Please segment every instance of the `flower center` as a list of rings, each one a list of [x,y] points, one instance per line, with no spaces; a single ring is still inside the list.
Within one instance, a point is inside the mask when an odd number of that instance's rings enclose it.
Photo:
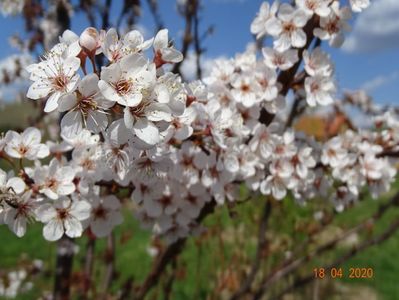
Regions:
[[[101,204],[94,212],[94,215],[95,219],[104,219],[102,220],[106,219],[107,213],[107,212]]]
[[[141,118],[145,117],[145,109],[149,104],[148,102],[144,101],[138,104],[138,105],[134,107],[130,107],[129,110],[132,115],[136,118]]]
[[[310,89],[311,87],[311,92],[313,93],[318,91],[319,89],[320,88],[318,83],[316,82],[314,82],[312,83]]]
[[[47,183],[47,187],[50,189],[56,189],[58,187],[58,183],[56,179],[52,178],[48,180]]]
[[[89,111],[94,111],[98,109],[98,106],[96,101],[94,101],[94,95],[86,96],[84,96],[78,92],[77,93],[78,102],[77,104],[77,108],[81,111],[82,115],[86,117],[87,116]]]
[[[67,77],[63,74],[60,74],[58,75],[52,79],[52,84],[55,90],[58,91],[64,91],[69,81]]]
[[[296,26],[291,22],[287,22],[289,23],[285,23],[283,27],[284,32],[289,33],[290,33],[290,34],[296,30]]]
[[[315,10],[317,7],[317,2],[313,0],[307,0],[306,3],[307,8],[311,10]]]
[[[126,80],[124,79],[120,79],[115,85],[114,83],[114,88],[118,94],[122,96],[127,94],[130,92],[133,85],[132,85],[131,81]]]
[[[69,216],[69,211],[65,208],[61,209],[57,209],[58,217],[60,220],[64,220],[68,218]]]
[[[334,21],[329,22],[326,27],[326,31],[330,34],[338,33],[339,31],[338,21],[336,20],[332,20]]]

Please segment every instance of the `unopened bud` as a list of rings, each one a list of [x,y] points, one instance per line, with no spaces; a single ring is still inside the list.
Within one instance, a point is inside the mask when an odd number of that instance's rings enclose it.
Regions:
[[[79,41],[80,46],[86,51],[90,53],[93,53],[98,48],[99,44],[99,34],[97,30],[96,29],[92,27],[88,27],[88,28],[84,30],[80,36]]]

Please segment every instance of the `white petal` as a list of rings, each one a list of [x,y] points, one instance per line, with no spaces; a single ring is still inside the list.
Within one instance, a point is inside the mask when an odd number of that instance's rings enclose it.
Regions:
[[[100,80],[98,84],[100,90],[102,95],[107,99],[114,102],[118,101],[122,99],[113,87],[107,82],[103,80]]]
[[[80,201],[73,203],[71,210],[71,214],[76,218],[81,221],[82,221],[89,218],[90,217],[91,209],[91,205],[86,201]]]
[[[90,111],[87,118],[87,129],[90,131],[94,133],[98,133],[104,131],[107,127],[108,123],[108,119],[106,114],[101,112],[95,111]]]
[[[159,31],[155,37],[154,41],[153,46],[156,51],[160,49],[165,48],[168,46],[168,31],[167,29],[163,29]]]
[[[60,97],[58,107],[58,111],[62,112],[67,111],[68,111],[73,108],[77,104],[77,100],[75,94],[73,93],[69,93]]]
[[[63,196],[72,194],[75,190],[75,184],[71,183],[65,183],[61,185],[57,188],[57,194],[61,196],[63,195],[65,195]]]
[[[165,48],[161,50],[162,58],[165,62],[171,62],[175,63],[179,62],[183,60],[183,56],[182,53],[177,50],[173,48]]]
[[[61,95],[59,92],[54,92],[48,99],[46,102],[45,109],[44,107],[44,112],[48,113],[54,111],[58,106],[58,101]]]
[[[79,84],[78,89],[82,95],[86,96],[90,96],[96,94],[98,90],[98,82],[99,80],[97,75],[92,73],[84,77]]]
[[[82,225],[80,221],[73,217],[69,218],[68,218],[64,221],[65,231],[66,235],[72,238],[80,237],[82,234],[83,230]]]
[[[62,236],[64,232],[64,230],[62,222],[56,219],[53,219],[43,227],[43,235],[46,240],[50,241],[54,241],[59,240]]]
[[[80,112],[81,111],[70,111],[62,118],[61,123],[61,130],[63,135],[67,137],[75,137],[80,133],[82,132],[83,128],[83,123],[82,116]]]
[[[29,127],[23,132],[21,136],[24,144],[27,145],[34,145],[40,143],[41,139],[41,135],[40,131],[36,128],[32,127]]]
[[[172,121],[171,111],[167,105],[159,103],[151,103],[146,109],[146,117],[151,121],[161,121],[163,120],[168,122]]]
[[[52,87],[48,84],[46,84],[41,81],[35,81],[29,88],[27,93],[27,97],[34,100],[39,99],[45,97],[52,91]]]
[[[151,122],[143,118],[141,118],[137,120],[137,121],[134,125],[133,130],[137,137],[146,143],[152,145],[154,145],[159,142],[160,139],[159,132],[158,128]]]
[[[6,186],[12,188],[16,194],[21,194],[24,190],[26,186],[24,181],[21,178],[15,177],[9,179]]]

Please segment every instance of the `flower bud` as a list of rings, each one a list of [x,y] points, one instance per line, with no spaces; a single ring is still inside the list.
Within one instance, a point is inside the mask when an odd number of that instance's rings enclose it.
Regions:
[[[92,53],[98,48],[99,44],[99,35],[98,31],[94,28],[92,27],[88,27],[88,28],[84,30],[80,36],[79,41],[81,47],[86,51],[90,53]]]

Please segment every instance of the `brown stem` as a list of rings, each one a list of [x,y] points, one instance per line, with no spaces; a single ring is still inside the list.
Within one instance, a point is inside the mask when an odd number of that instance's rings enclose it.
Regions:
[[[96,238],[89,232],[89,234],[86,249],[84,272],[85,273],[84,280],[85,280],[84,287],[84,294],[83,299],[88,299],[89,297],[89,292],[91,288],[92,284],[92,278],[94,259],[95,246],[96,242]]]
[[[198,8],[198,1],[196,0],[192,0],[194,1],[187,1],[184,5],[179,8],[181,9],[180,13],[184,16],[185,20],[185,28],[182,40],[182,44],[181,53],[182,53],[184,58],[186,58],[188,51],[188,50],[190,46],[193,41],[193,36],[192,31],[194,18],[196,14],[196,12]],[[184,61],[182,61],[175,64],[173,69],[172,72],[181,74],[181,73],[180,69],[183,62]]]
[[[55,278],[53,296],[54,300],[66,300],[70,299],[70,289],[72,268],[74,255],[74,249],[75,243],[72,239],[64,235],[57,243],[57,253],[55,273]]]
[[[380,244],[385,241],[389,238],[396,233],[399,228],[399,219],[397,216],[394,221],[390,225],[382,234],[375,236],[371,239],[365,241],[359,245],[354,247],[343,255],[341,256],[332,263],[322,267],[328,274],[332,268],[339,266],[359,253],[367,249],[372,246]],[[295,289],[307,285],[317,278],[313,274],[300,278],[296,279],[293,283],[281,292],[278,296],[272,299],[278,300],[282,298],[285,294]],[[260,298],[254,298],[254,300]]]
[[[399,205],[399,193],[398,193],[390,199],[387,203],[381,204],[375,213],[369,218],[360,223],[346,231],[338,237],[322,245],[307,255],[294,260],[285,261],[271,273],[263,280],[263,284],[256,293],[256,297],[253,299],[259,299],[273,284],[287,275],[291,274],[304,264],[314,258],[329,250],[333,249],[338,243],[346,238],[352,234],[357,232],[365,228],[374,223],[378,220],[387,212],[390,207]]]
[[[153,17],[156,27],[157,31],[161,30],[164,26],[162,20],[161,21],[161,16],[158,9],[157,0],[147,0],[147,2],[149,6],[150,12]]]
[[[164,300],[168,300],[172,299],[171,297],[173,284],[176,278],[176,274],[177,264],[176,258],[171,262],[172,268],[171,273],[166,280],[166,281],[163,288],[163,296]]]
[[[258,235],[258,243],[255,256],[252,264],[251,269],[248,275],[245,279],[240,288],[231,298],[231,300],[237,300],[242,299],[243,296],[249,291],[259,269],[262,258],[262,254],[264,250],[267,243],[266,237],[265,232],[266,234],[267,224],[270,216],[271,208],[271,202],[267,201],[264,207],[263,213],[260,221]]]
[[[202,49],[200,44],[199,31],[199,15],[198,17],[199,7],[198,9],[199,4],[197,4],[197,9],[195,10],[194,19],[194,45],[196,56],[196,75],[197,79],[201,79],[202,78],[202,74],[201,63],[200,64],[201,59]]]
[[[161,276],[166,268],[182,251],[185,245],[187,238],[181,238],[167,247],[164,252],[159,255],[154,262],[150,272],[143,283],[138,289],[134,296],[134,300],[139,300],[143,299],[146,295],[158,282]],[[205,205],[200,214],[197,220],[198,224],[208,215],[214,211],[215,201],[211,201]]]
[[[115,272],[115,239],[113,231],[108,237],[107,242],[107,246],[105,256],[106,268],[106,272],[103,285],[103,291],[104,299],[106,299],[107,292],[109,289],[111,285],[114,278]]]

